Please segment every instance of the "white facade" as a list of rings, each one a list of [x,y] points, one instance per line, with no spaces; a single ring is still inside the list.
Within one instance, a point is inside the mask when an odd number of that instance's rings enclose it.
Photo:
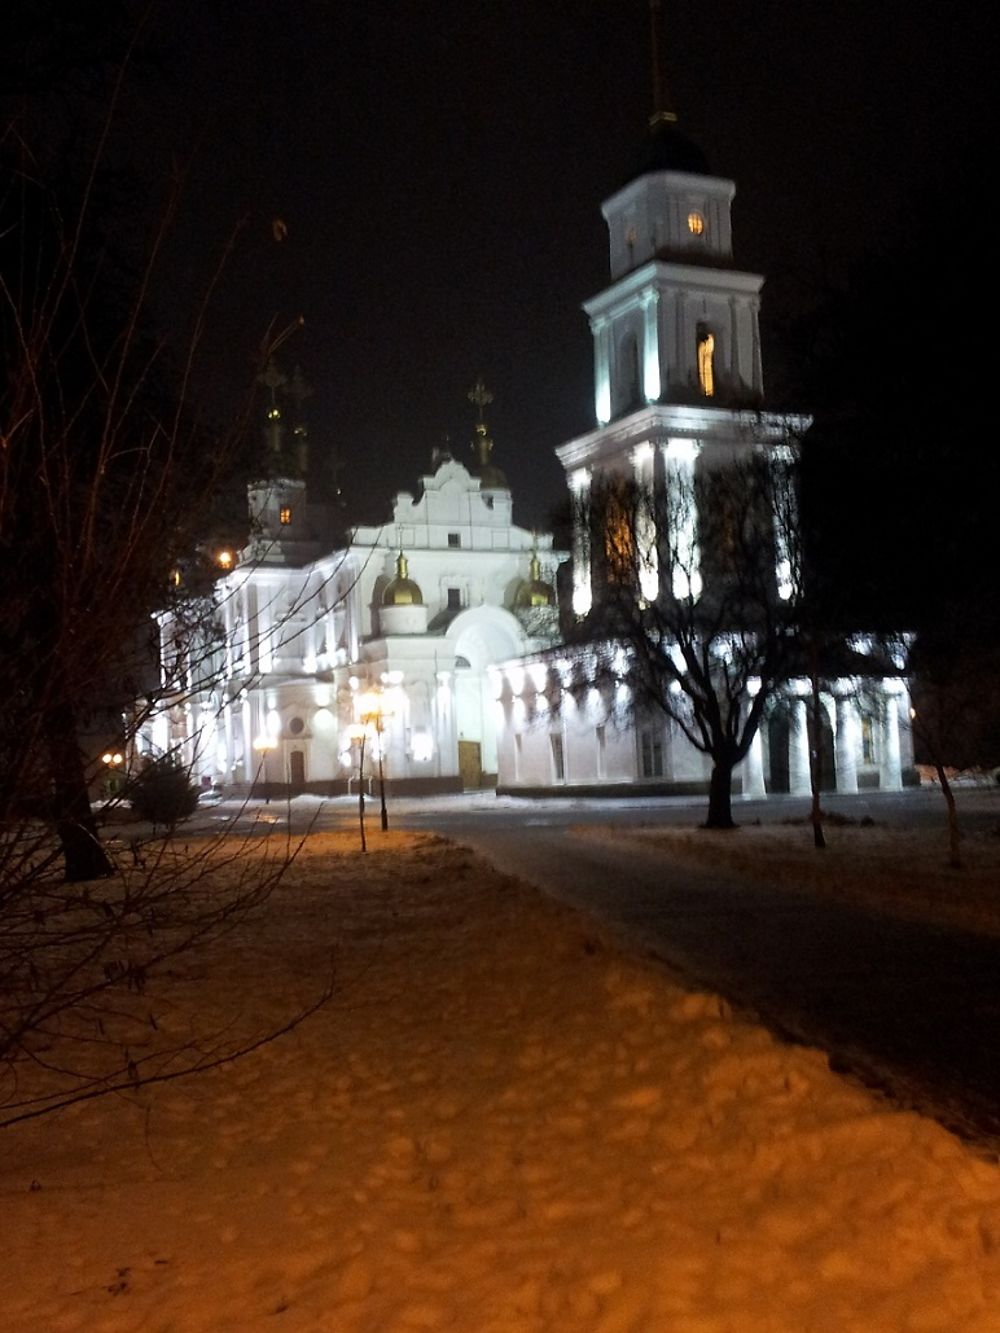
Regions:
[[[139,750],[153,755],[170,750],[183,755],[202,784],[243,791],[346,791],[358,780],[363,735],[367,778],[381,769],[391,789],[444,791],[491,784],[497,771],[495,724],[487,668],[492,664],[539,648],[557,638],[556,568],[564,554],[552,550],[551,537],[534,535],[512,523],[511,492],[493,467],[481,478],[448,456],[421,482],[418,495],[398,494],[389,523],[353,529],[347,546],[320,554],[315,534],[317,513],[308,506],[302,481],[280,480],[250,488],[256,534],[232,571],[217,582],[215,631],[190,634],[172,614],[160,617],[165,692],[163,702],[140,731]],[[400,556],[409,579],[400,592]]]
[[[754,455],[777,469],[791,461],[808,418],[765,413],[758,318],[762,278],[732,268],[730,209],[735,190],[731,181],[673,170],[652,170],[632,182],[603,205],[610,235],[610,284],[586,304],[595,348],[595,429],[557,449],[578,514],[574,543],[572,608],[584,631],[600,610],[604,553],[586,501],[617,477],[650,493],[693,492],[693,477]],[[659,709],[638,719],[623,685],[596,686],[586,647],[562,647],[503,664],[492,672],[499,736],[499,790],[516,794],[561,789],[602,792],[648,789],[682,794],[707,790],[712,764]],[[833,684],[821,696],[821,724],[826,784],[848,793],[862,786],[899,789],[912,762],[907,688],[897,676],[881,677],[876,668]],[[775,698],[734,780],[746,796],[810,791],[806,681],[793,681]],[[700,597],[705,554],[698,546],[702,525],[695,509],[673,508],[671,532],[635,532],[636,579],[647,604],[661,596]],[[777,521],[773,525],[774,595],[787,599],[791,592],[790,554]],[[672,553],[670,573],[658,568],[664,546]]]
[[[627,693],[579,686],[578,649],[562,649],[500,665],[491,672],[498,723],[499,791],[513,795],[574,790],[579,794],[697,794],[707,791],[712,764],[658,710],[639,720],[633,715]],[[864,789],[899,790],[912,763],[908,693],[903,680],[873,678],[840,680],[821,694],[824,759],[823,787],[847,794]],[[795,681],[779,696],[754,739],[749,754],[734,774],[734,789],[749,799],[784,792],[806,797],[811,792],[806,708],[811,708],[807,681]]]

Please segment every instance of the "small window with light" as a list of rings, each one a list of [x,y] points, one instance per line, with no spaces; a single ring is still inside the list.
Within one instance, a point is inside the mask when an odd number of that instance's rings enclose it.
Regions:
[[[703,325],[699,325],[697,335],[697,361],[698,377],[701,390],[705,397],[713,397],[715,393],[715,337],[712,331]]]
[[[687,226],[689,233],[693,236],[703,236],[705,229],[705,220],[703,214],[696,210],[691,210],[687,216]]]
[[[291,506],[285,505],[280,507],[279,512],[279,523],[284,526],[292,524],[292,510]]]

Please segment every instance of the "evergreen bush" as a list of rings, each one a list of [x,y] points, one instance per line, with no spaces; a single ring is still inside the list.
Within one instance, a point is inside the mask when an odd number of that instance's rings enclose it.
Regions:
[[[198,786],[191,781],[189,769],[170,755],[150,761],[133,779],[128,790],[128,798],[131,809],[139,818],[172,828],[180,821],[189,817],[197,809],[200,792]]]

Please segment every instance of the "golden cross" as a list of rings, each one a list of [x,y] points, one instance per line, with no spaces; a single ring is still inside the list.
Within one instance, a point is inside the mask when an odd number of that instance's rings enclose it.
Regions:
[[[469,401],[479,409],[479,421],[482,425],[484,419],[484,410],[487,405],[493,402],[494,396],[486,387],[481,375],[467,395]]]

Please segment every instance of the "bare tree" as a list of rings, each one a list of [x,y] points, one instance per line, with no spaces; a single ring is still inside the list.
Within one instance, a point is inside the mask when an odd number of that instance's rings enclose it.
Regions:
[[[991,770],[1000,764],[1000,648],[994,642],[964,643],[958,635],[943,628],[936,633],[926,633],[909,646],[908,669],[914,676],[911,722],[917,757],[933,766],[946,804],[950,867],[962,869],[962,836],[957,804],[949,770]]]
[[[733,828],[731,793],[733,770],[746,756],[770,701],[793,667],[799,590],[793,466],[791,451],[746,451],[697,468],[669,473],[649,488],[624,479],[606,479],[595,491],[581,522],[589,526],[595,559],[595,607],[583,631],[605,645],[599,653],[601,673],[629,687],[632,708],[639,714],[659,711],[712,764],[706,828]]]
[[[111,107],[90,168],[70,206],[45,184],[27,147],[8,133],[0,165],[0,624],[0,1034],[0,1124],[121,1087],[197,1071],[268,1038],[264,1032],[239,1041],[206,1031],[186,1042],[141,1041],[138,1034],[158,1030],[162,1011],[149,990],[157,974],[181,953],[209,943],[261,905],[297,851],[286,841],[261,859],[238,840],[216,839],[181,849],[153,840],[133,854],[104,845],[91,801],[81,729],[97,708],[124,708],[151,666],[149,615],[173,599],[197,626],[215,616],[212,574],[199,542],[217,521],[216,497],[244,484],[254,456],[251,401],[221,428],[208,425],[191,392],[216,284],[241,229],[225,240],[179,348],[154,335],[150,312],[181,187],[174,182],[139,266],[116,262],[94,209],[101,156],[115,120]],[[282,338],[266,335],[259,351],[262,366]],[[171,574],[185,569],[180,588]]]

